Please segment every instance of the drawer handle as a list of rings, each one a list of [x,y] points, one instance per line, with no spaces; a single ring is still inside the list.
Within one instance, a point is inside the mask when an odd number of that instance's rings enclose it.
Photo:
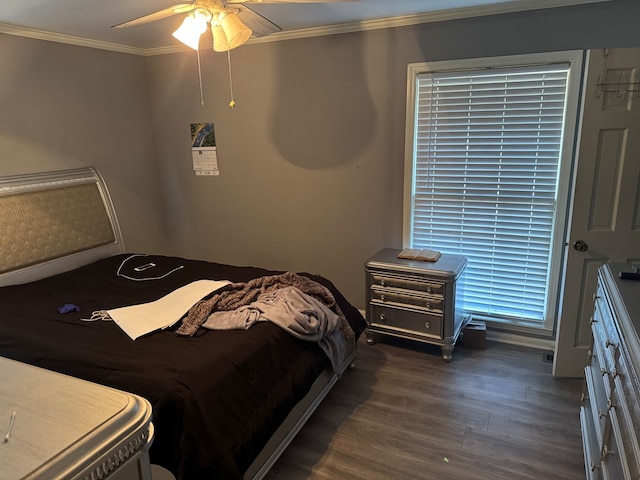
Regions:
[[[607,413],[602,411],[603,410],[599,410],[598,413],[598,418],[601,418],[606,417]]]
[[[380,297],[381,301],[386,302],[386,298],[385,295],[381,295]]]
[[[584,404],[585,400],[588,398],[586,394],[583,392],[582,391],[580,399],[580,403],[581,405]]]
[[[613,402],[610,398],[607,403],[607,411],[618,408],[617,407],[617,405],[613,403]]]
[[[592,296],[592,298],[594,302],[601,297],[599,296],[595,293]]]
[[[594,325],[592,324],[597,323],[598,320],[596,319],[592,316],[590,318],[590,324]]]
[[[385,320],[386,322],[386,317],[385,313],[381,313],[379,316],[380,321],[384,322]]]
[[[609,446],[605,444],[602,448],[601,453],[601,459],[604,460],[609,455],[614,455],[615,453],[615,451],[610,449],[610,447]]]
[[[607,348],[613,345],[614,349],[617,349],[617,344],[612,342],[608,339],[605,342],[606,349]]]
[[[601,466],[597,465],[593,460],[590,465],[590,470],[593,472],[600,469],[600,467]]]
[[[424,325],[425,327],[425,328],[429,329],[431,328],[431,324],[430,321],[426,321]]]
[[[606,375],[610,375],[610,372],[607,370],[603,368],[601,368],[601,373],[603,377]]]
[[[380,285],[384,287],[386,285],[385,280],[381,280],[380,283]]]
[[[593,350],[588,350],[587,355],[587,360],[591,360],[589,359],[596,357],[595,353],[594,355],[592,351]]]

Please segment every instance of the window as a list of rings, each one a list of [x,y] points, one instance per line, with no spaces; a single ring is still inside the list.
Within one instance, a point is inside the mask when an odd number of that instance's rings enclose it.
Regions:
[[[465,61],[410,64],[408,72],[408,82],[404,246],[428,248],[464,255],[469,260],[465,275],[464,310],[478,317],[528,329],[552,331],[557,304],[571,163],[574,140],[582,58],[581,52],[552,53]]]

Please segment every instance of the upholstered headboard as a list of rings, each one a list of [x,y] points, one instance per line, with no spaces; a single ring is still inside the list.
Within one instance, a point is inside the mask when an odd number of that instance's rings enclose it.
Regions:
[[[103,179],[94,167],[53,172],[0,177],[0,223],[2,230],[0,234],[0,285],[22,283],[69,270],[106,256],[121,253],[124,249],[115,211]]]

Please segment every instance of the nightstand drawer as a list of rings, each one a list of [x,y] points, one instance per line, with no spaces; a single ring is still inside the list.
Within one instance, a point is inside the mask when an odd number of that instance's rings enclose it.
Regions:
[[[420,292],[424,292],[429,294],[444,296],[445,284],[440,282],[428,281],[407,277],[401,277],[389,275],[372,273],[371,276],[371,282],[372,286],[377,286],[395,288]]]
[[[422,336],[437,338],[442,338],[442,316],[438,315],[432,315],[404,309],[373,305],[371,307],[372,318],[370,320],[372,326]]]
[[[370,301],[373,303],[380,303],[398,306],[410,306],[416,308],[424,309],[441,315],[443,311],[443,297],[425,295],[418,292],[405,291],[388,288],[371,286],[371,296]]]

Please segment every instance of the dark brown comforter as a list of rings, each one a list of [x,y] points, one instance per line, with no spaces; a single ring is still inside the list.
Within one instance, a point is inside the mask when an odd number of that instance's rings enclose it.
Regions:
[[[254,278],[281,273],[252,267],[239,267],[164,256],[134,257],[121,268],[121,273],[134,278],[149,278],[182,267],[161,280],[134,281],[115,274],[128,255],[118,255],[70,272],[27,284],[0,288],[0,355],[144,396],[151,402],[156,436],[151,448],[151,461],[169,469],[180,479],[240,478],[295,403],[305,395],[313,381],[329,362],[317,344],[296,339],[278,327],[266,322],[257,324],[248,330],[214,331],[201,330],[193,337],[177,336],[173,330],[153,333],[133,341],[112,321],[82,322],[94,311],[152,301],[194,280],[205,279],[247,282]],[[358,338],[366,326],[357,309],[350,305],[332,283],[323,277],[301,274],[328,287]],[[66,304],[77,305],[81,311],[62,314],[57,309]],[[157,265],[151,270],[135,273],[134,266],[151,262]]]

